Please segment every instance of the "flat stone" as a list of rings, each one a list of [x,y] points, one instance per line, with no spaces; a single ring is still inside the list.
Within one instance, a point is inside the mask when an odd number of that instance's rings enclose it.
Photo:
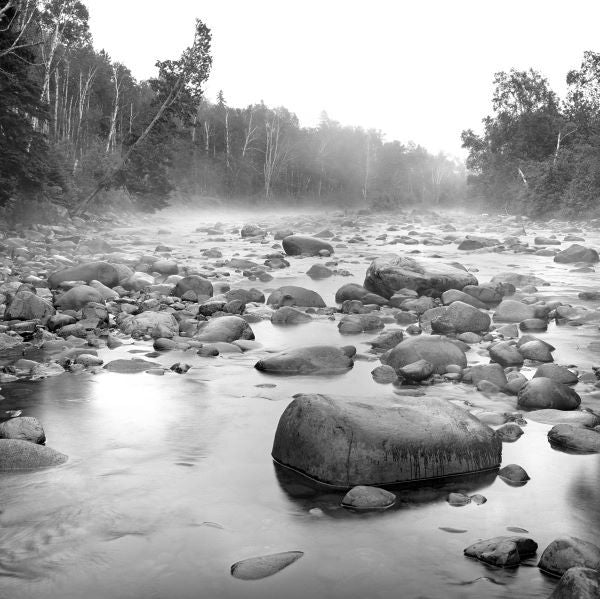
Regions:
[[[289,551],[250,558],[237,562],[231,566],[231,575],[236,578],[243,580],[256,580],[268,577],[273,575],[287,567],[299,559],[305,554],[301,551]]]
[[[361,510],[367,510],[386,509],[394,505],[396,498],[395,494],[383,489],[376,487],[362,485],[358,485],[349,490],[342,500],[341,504],[343,507]]]
[[[255,365],[256,370],[278,374],[291,374],[295,375],[308,374],[333,374],[345,372],[353,367],[353,359],[342,349],[332,346],[321,345],[296,348],[270,355],[258,361]]]
[[[46,446],[19,439],[0,439],[0,472],[19,470],[28,470],[51,467],[62,464],[68,460],[67,456],[53,449]]]

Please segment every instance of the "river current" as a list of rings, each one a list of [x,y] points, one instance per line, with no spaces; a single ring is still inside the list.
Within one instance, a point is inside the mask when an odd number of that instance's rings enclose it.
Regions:
[[[194,367],[185,375],[117,374],[112,372],[67,374],[38,381],[19,381],[2,385],[0,410],[19,410],[42,421],[50,446],[70,456],[66,465],[42,471],[0,475],[0,598],[5,599],[58,599],[105,598],[133,599],[370,598],[456,599],[463,598],[547,598],[557,582],[537,569],[535,557],[512,569],[495,569],[463,556],[463,549],[477,540],[510,533],[506,527],[524,528],[542,549],[557,536],[567,533],[596,543],[600,537],[600,455],[574,455],[551,449],[546,437],[550,426],[529,420],[519,441],[503,444],[503,464],[517,463],[532,477],[524,487],[511,487],[493,474],[434,486],[398,489],[398,505],[382,513],[354,513],[339,506],[343,493],[318,487],[273,463],[270,454],[278,419],[294,394],[316,392],[370,400],[374,396],[394,401],[398,393],[423,393],[448,399],[463,407],[516,411],[516,397],[505,395],[484,396],[471,385],[450,383],[407,389],[374,383],[370,371],[380,364],[367,342],[378,334],[340,335],[336,320],[320,317],[307,324],[277,328],[267,320],[251,325],[261,348],[243,353],[200,358],[194,351],[168,351],[152,359],[166,366],[185,361]],[[484,283],[499,272],[514,271],[538,275],[550,284],[538,287],[537,297],[597,309],[599,303],[577,299],[580,291],[600,289],[599,272],[573,272],[573,266],[553,263],[552,257],[525,253],[458,250],[455,241],[432,247],[421,241],[445,238],[440,226],[451,221],[459,234],[470,233],[502,239],[522,226],[502,219],[452,214],[446,218],[393,216],[227,214],[187,213],[172,209],[105,233],[106,239],[129,255],[152,254],[158,242],[172,248],[168,254],[181,264],[200,269],[215,262],[201,256],[201,250],[218,247],[225,258],[240,257],[258,261],[276,242],[244,241],[237,232],[244,222],[291,227],[295,232],[313,234],[326,226],[338,234],[344,247],[336,248],[337,267],[351,274],[312,282],[304,273],[313,264],[330,262],[331,258],[290,258],[291,268],[275,271],[271,282],[250,281],[226,266],[215,270],[232,274],[222,279],[232,286],[270,290],[289,283],[315,289],[333,307],[335,291],[347,282],[361,283],[372,257],[391,252],[404,254],[417,250],[423,260],[460,261]],[[356,346],[360,356],[352,370],[342,375],[278,377],[256,371],[253,364],[270,351],[318,343]],[[597,321],[577,326],[551,323],[547,331],[536,335],[556,346],[555,363],[576,366],[581,374],[600,364],[600,335]],[[275,576],[256,581],[237,580],[230,575],[230,565],[244,558],[289,550],[303,550],[304,557]],[[122,357],[142,357],[153,350],[151,341],[133,341],[113,350],[98,350],[105,362]],[[526,223],[522,239],[532,244],[534,236],[556,234],[560,240],[573,223]],[[453,489],[482,493],[488,500],[483,505],[449,506],[445,497]],[[576,387],[584,407],[600,410],[600,389],[581,381]],[[586,245],[599,249],[600,230],[576,223]],[[488,362],[487,352],[474,347],[466,354],[470,363]],[[419,245],[389,244],[394,236],[411,232]],[[223,235],[210,235],[197,229],[221,227]],[[384,240],[375,239],[392,225],[398,228]],[[523,371],[529,378],[536,368],[526,366]],[[355,226],[341,226],[345,219],[352,219]]]

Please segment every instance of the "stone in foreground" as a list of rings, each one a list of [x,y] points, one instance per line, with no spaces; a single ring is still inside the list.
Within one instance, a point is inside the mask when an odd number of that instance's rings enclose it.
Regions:
[[[496,469],[501,461],[501,443],[492,430],[465,411],[440,398],[397,398],[393,406],[386,403],[370,403],[315,394],[298,394],[288,406],[280,419],[275,436],[272,455],[276,461],[321,482],[343,488],[359,485],[382,485],[439,478]]]
[[[68,460],[67,456],[55,450],[45,446],[19,439],[0,439],[0,472],[19,470],[29,470],[50,467],[60,465]]]
[[[548,433],[548,440],[552,446],[580,453],[600,453],[600,431],[593,428],[589,428],[582,426],[574,426],[570,424],[562,423],[554,426]]]
[[[538,564],[539,569],[554,575],[561,576],[569,569],[576,566],[600,570],[600,547],[592,543],[573,536],[564,536],[554,540],[547,546],[542,555]]]
[[[292,564],[305,554],[301,551],[289,551],[250,558],[240,561],[231,566],[231,575],[236,578],[244,580],[258,580],[273,575]]]
[[[37,418],[24,416],[13,418],[0,423],[0,438],[5,439],[18,439],[38,444],[44,444],[46,439],[43,427]]]
[[[573,567],[565,572],[554,591],[548,599],[597,599],[600,595],[600,572],[591,568],[577,567]]]
[[[386,509],[394,505],[396,498],[395,494],[383,489],[377,487],[358,485],[348,491],[342,500],[341,504],[343,507],[360,510],[367,510]]]
[[[388,299],[397,291],[405,288],[421,292],[431,288],[441,292],[451,289],[462,289],[467,285],[477,285],[478,281],[470,272],[445,264],[420,262],[410,257],[405,257],[394,254],[387,254],[376,259],[372,262],[367,271],[364,286],[367,290],[378,294]]]
[[[488,564],[499,567],[514,567],[519,565],[522,559],[534,555],[538,547],[537,543],[533,539],[519,536],[501,536],[477,542],[464,549],[464,556],[475,558]]]
[[[258,361],[255,365],[256,370],[272,373],[298,375],[311,374],[335,374],[344,372],[352,368],[354,363],[351,355],[341,347],[324,346],[311,346],[291,349],[274,354]]]

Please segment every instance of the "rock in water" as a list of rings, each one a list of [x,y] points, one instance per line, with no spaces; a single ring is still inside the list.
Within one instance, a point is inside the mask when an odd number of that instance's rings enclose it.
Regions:
[[[548,433],[548,439],[551,445],[556,447],[570,450],[575,452],[588,453],[600,453],[600,430],[596,430],[592,428],[588,428],[581,426],[574,426],[570,424],[562,423],[554,426]]]
[[[573,410],[578,408],[581,402],[579,395],[572,389],[564,384],[555,382],[549,378],[543,377],[537,377],[532,379],[520,388],[518,395],[518,407],[532,410],[549,408],[563,410]]]
[[[103,303],[104,299],[98,290],[87,285],[81,285],[74,287],[63,294],[54,303],[64,310],[79,310],[88,303],[92,302],[99,303]]]
[[[35,417],[16,417],[0,423],[0,439],[19,439],[39,444],[43,444],[46,439],[42,425]]]
[[[501,536],[477,542],[464,549],[464,555],[478,559],[488,564],[500,567],[511,567],[518,566],[522,559],[534,555],[537,550],[538,544],[533,539],[519,536]]]
[[[23,290],[16,293],[14,297],[6,309],[4,316],[4,320],[20,320],[43,319],[47,319],[55,314],[55,309],[49,302],[39,297],[35,294],[27,290]]]
[[[267,301],[267,305],[273,305],[277,307],[288,306],[315,307],[325,307],[325,302],[319,294],[312,290],[297,286],[284,286],[272,292]]]
[[[282,239],[282,245],[286,254],[291,256],[302,255],[317,256],[320,252],[324,250],[332,254],[334,250],[331,244],[321,239],[305,236],[295,235],[291,235]]]
[[[587,248],[578,244],[574,244],[554,256],[554,262],[561,263],[571,263],[580,262],[595,263],[599,261],[599,255],[597,251],[591,248]]]
[[[353,359],[344,349],[331,346],[309,346],[284,351],[269,356],[258,361],[255,365],[256,370],[279,374],[333,374],[345,372],[353,367]]]
[[[341,505],[344,507],[361,510],[386,509],[394,505],[396,498],[395,494],[377,487],[359,485],[348,491],[342,500]]]
[[[236,578],[244,580],[255,580],[267,577],[275,574],[293,563],[299,559],[305,554],[301,551],[289,551],[250,558],[240,561],[231,566],[231,575]]]
[[[502,444],[492,430],[465,411],[440,398],[428,397],[395,399],[395,406],[384,403],[367,403],[315,394],[298,394],[288,406],[281,417],[276,431],[272,454],[276,461],[321,482],[344,488],[360,485],[381,485],[429,479],[476,472],[497,468],[500,464]]]
[[[542,555],[538,564],[540,569],[554,575],[562,576],[567,570],[573,567],[580,567],[591,568],[595,570],[600,570],[600,547],[592,543],[573,536],[564,536],[554,540],[547,546]]]
[[[441,292],[451,289],[462,289],[467,285],[478,285],[477,279],[470,273],[450,265],[436,263],[432,264],[421,262],[409,257],[404,257],[394,254],[387,254],[376,259],[372,262],[367,271],[364,286],[367,290],[380,295],[388,299],[398,290],[406,288],[421,292],[431,288]]]
[[[548,599],[597,599],[600,595],[600,572],[591,568],[577,567],[573,567],[565,572],[554,591]]]
[[[100,281],[104,285],[110,288],[116,286],[119,282],[118,270],[113,266],[105,262],[93,262],[66,268],[51,274],[48,279],[48,286],[52,289],[57,288],[60,283],[64,281],[84,281],[88,283],[94,280]]]
[[[68,460],[68,456],[46,446],[19,439],[0,439],[0,472],[19,470],[27,470],[50,467],[62,464]]]
[[[147,311],[133,316],[127,316],[120,324],[121,331],[126,334],[130,335],[134,333],[151,335],[154,339],[163,338],[170,338],[179,334],[179,325],[173,314],[167,312]]]
[[[208,343],[223,342],[230,343],[239,339],[250,340],[255,338],[254,334],[249,324],[242,318],[238,316],[233,315],[214,318],[209,321],[202,323],[194,339]]]
[[[160,364],[140,359],[117,359],[106,364],[103,368],[111,372],[122,373],[135,373],[144,372],[152,368],[160,367]]]
[[[190,275],[178,281],[173,292],[173,295],[180,298],[189,291],[193,292],[198,296],[206,296],[213,297],[213,287],[210,281],[197,275]]]
[[[398,372],[403,367],[421,360],[425,360],[434,366],[434,372],[438,374],[444,374],[448,365],[455,364],[464,368],[467,364],[466,355],[459,347],[444,337],[432,335],[415,337],[405,339],[395,347],[381,356],[382,363],[392,366]]]

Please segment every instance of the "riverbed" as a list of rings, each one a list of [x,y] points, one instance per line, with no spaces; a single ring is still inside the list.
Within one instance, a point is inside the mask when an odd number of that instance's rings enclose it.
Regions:
[[[67,464],[46,470],[0,475],[0,597],[58,599],[102,598],[149,599],[303,597],[334,598],[547,598],[558,581],[540,572],[535,556],[513,569],[496,569],[463,556],[463,549],[478,540],[510,533],[506,527],[522,527],[543,548],[561,533],[595,542],[600,538],[600,455],[574,455],[551,448],[546,436],[551,426],[527,420],[524,435],[514,443],[503,443],[503,464],[519,463],[532,479],[522,487],[510,486],[492,473],[448,483],[396,489],[399,502],[387,512],[354,513],[339,506],[344,493],[319,487],[273,463],[270,452],[278,420],[295,393],[322,393],[368,400],[375,397],[393,402],[399,393],[427,394],[447,399],[465,408],[516,412],[516,396],[482,393],[469,384],[453,382],[410,388],[375,383],[370,373],[380,362],[367,343],[381,332],[341,336],[337,327],[341,315],[315,317],[311,323],[282,327],[265,320],[251,325],[260,348],[240,353],[201,358],[193,351],[170,351],[150,359],[168,367],[180,361],[193,365],[186,374],[121,374],[101,371],[70,373],[37,381],[23,380],[2,384],[0,410],[18,410],[43,422],[48,445],[70,456]],[[414,254],[425,260],[461,263],[483,283],[499,272],[516,271],[545,279],[534,296],[597,310],[600,302],[579,300],[579,291],[600,291],[600,275],[594,267],[584,274],[547,256],[525,252],[481,250],[461,251],[454,240],[447,240],[444,226],[451,222],[457,233],[501,238],[518,233],[532,247],[534,237],[578,232],[589,247],[600,248],[600,228],[591,223],[523,223],[496,217],[456,213],[384,215],[332,213],[281,214],[185,212],[179,207],[98,232],[124,255],[154,254],[158,243],[172,249],[161,252],[189,269],[205,271],[216,282],[267,292],[283,285],[300,285],[317,291],[331,307],[337,289],[348,282],[362,283],[370,260],[385,253]],[[218,247],[224,258],[238,257],[258,261],[281,243],[272,239],[241,239],[239,229],[246,222],[312,235],[327,227],[339,237],[333,258],[289,258],[290,268],[272,271],[273,281],[252,280],[201,255],[203,250]],[[275,376],[255,370],[254,363],[272,351],[313,344],[355,345],[359,356],[352,371],[334,376]],[[547,331],[535,335],[555,346],[554,361],[589,374],[600,362],[600,333],[597,320],[575,325],[551,321]],[[255,582],[231,577],[230,565],[244,558],[290,550],[304,551],[302,559],[275,575]],[[127,339],[120,347],[97,352],[105,362],[119,358],[142,357],[153,351],[152,341]],[[488,502],[452,508],[445,499],[451,489],[483,494]],[[600,390],[590,381],[575,385],[585,407],[600,412]],[[312,264],[336,262],[330,267],[346,272],[313,281],[305,273]],[[487,353],[474,344],[466,355],[470,364],[488,361]],[[410,234],[419,244],[394,243],[394,236]],[[522,372],[530,378],[536,366],[526,364]],[[443,241],[440,246],[422,243],[432,239]]]

